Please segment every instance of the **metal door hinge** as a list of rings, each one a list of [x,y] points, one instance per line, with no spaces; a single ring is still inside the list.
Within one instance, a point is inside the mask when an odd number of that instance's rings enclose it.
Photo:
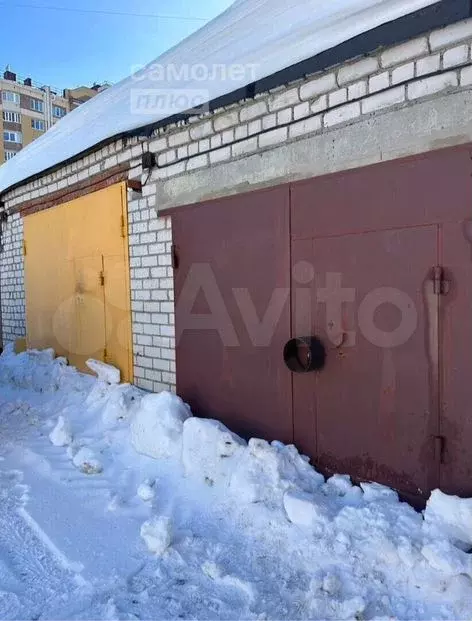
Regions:
[[[23,242],[23,255],[26,256],[27,254],[27,249],[26,242]]]
[[[103,361],[106,362],[107,362],[108,355],[107,348],[104,348],[103,353]]]
[[[99,280],[100,286],[104,287],[105,283],[105,277],[103,269],[99,274]]]
[[[172,244],[171,249],[171,264],[173,269],[178,269],[179,265],[179,258],[176,246],[175,244]]]
[[[441,266],[435,266],[432,269],[433,293],[437,295],[448,295],[450,288],[450,281],[446,278],[445,269]]]
[[[435,460],[441,464],[445,463],[444,462],[445,453],[446,445],[446,437],[439,435],[434,437],[435,445]]]
[[[124,238],[126,237],[126,228],[124,215],[121,215],[121,222],[120,227],[121,233],[121,237]]]

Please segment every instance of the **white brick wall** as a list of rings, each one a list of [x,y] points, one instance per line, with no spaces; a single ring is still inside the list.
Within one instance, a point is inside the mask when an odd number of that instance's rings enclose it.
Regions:
[[[135,384],[143,389],[155,391],[166,390],[175,390],[175,334],[173,272],[171,265],[171,249],[172,241],[171,218],[158,218],[155,208],[155,184],[150,183],[151,191],[149,197],[144,198],[132,191],[128,191],[128,211],[131,300],[134,365]]]
[[[9,217],[7,222],[3,225],[2,244],[3,250],[0,256],[0,283],[1,305],[2,335],[4,345],[26,335],[25,316],[24,271],[23,242],[23,222],[19,215],[14,215]]]

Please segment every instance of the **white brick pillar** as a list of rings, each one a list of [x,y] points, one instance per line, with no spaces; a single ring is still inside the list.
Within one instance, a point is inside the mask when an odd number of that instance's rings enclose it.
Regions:
[[[23,246],[24,242],[23,233],[23,221],[18,213],[9,217],[3,225],[3,230],[1,242],[2,248],[0,255],[0,288],[2,335],[3,345],[14,341],[18,338],[26,337],[24,266]]]
[[[148,187],[145,198],[130,190],[128,194],[129,242],[130,262],[130,280],[134,363],[134,383],[144,389],[153,391],[170,390],[175,391],[176,380],[175,371],[175,326],[173,272],[171,261],[172,234],[170,217],[158,217],[155,208],[155,193]]]

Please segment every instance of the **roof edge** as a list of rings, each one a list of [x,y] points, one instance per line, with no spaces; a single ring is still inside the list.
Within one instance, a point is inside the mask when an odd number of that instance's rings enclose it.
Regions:
[[[392,21],[383,24],[371,30],[361,34],[305,60],[299,62],[273,74],[215,99],[205,104],[205,109],[212,111],[245,99],[252,99],[256,95],[297,80],[302,79],[308,75],[320,72],[333,66],[373,52],[380,48],[402,43],[430,31],[447,26],[468,18],[472,17],[472,0],[441,0],[441,1]],[[0,193],[0,198],[17,188],[32,182],[56,171],[71,163],[79,160],[91,153],[118,140],[133,137],[150,137],[155,130],[179,121],[185,120],[196,114],[195,110],[190,113],[180,113],[141,127],[114,135],[61,162],[10,186]]]

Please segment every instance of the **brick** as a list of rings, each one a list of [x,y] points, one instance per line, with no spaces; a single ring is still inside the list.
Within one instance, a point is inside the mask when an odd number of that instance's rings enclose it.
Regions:
[[[321,115],[319,115],[297,122],[290,126],[289,130],[289,134],[290,138],[294,138],[300,136],[312,133],[320,130],[322,126]]]
[[[472,84],[472,65],[461,70],[460,75],[460,82],[461,86],[467,86]]]
[[[327,127],[346,122],[355,118],[360,115],[360,102],[352,102],[338,108],[334,110],[326,112],[324,116],[324,123]]]
[[[154,390],[154,383],[155,381],[160,382],[162,378],[162,375],[160,371],[156,371],[151,369],[146,369],[145,374],[146,379],[151,380],[153,381],[153,385],[152,390]]]
[[[378,59],[375,57],[368,57],[351,64],[345,65],[338,70],[337,81],[340,86],[352,82],[376,72],[379,67]]]
[[[367,93],[367,81],[360,81],[353,84],[348,87],[348,100],[358,99],[364,97]]]
[[[161,312],[170,314],[174,312],[174,304],[170,302],[162,302],[161,305]]]
[[[262,118],[262,126],[264,130],[272,128],[276,126],[277,122],[277,117],[276,113],[272,113],[268,115],[267,115]]]
[[[161,309],[160,308],[160,302],[155,301],[151,301],[149,302],[145,302],[143,306],[143,310],[144,312],[155,313],[159,313]]]
[[[205,155],[201,155],[193,157],[188,161],[187,166],[187,171],[193,170],[194,169],[203,167],[208,165],[208,154],[203,154]]]
[[[248,137],[248,126],[247,124],[239,126],[235,129],[234,136],[234,140],[240,140]]]
[[[199,140],[208,136],[213,133],[213,125],[211,120],[202,123],[198,125],[193,126],[190,130],[190,135],[193,140]]]
[[[334,93],[330,93],[328,97],[329,107],[333,107],[337,105],[339,105],[346,102],[347,100],[347,90],[348,89],[344,88],[333,92]]]
[[[328,107],[328,99],[327,95],[322,95],[316,99],[311,103],[310,108],[311,112],[315,114],[323,111],[327,109]]]
[[[154,300],[158,301],[162,301],[167,299],[167,292],[159,289],[151,291],[151,299]]]
[[[231,130],[227,130],[222,133],[222,144],[226,144],[230,143],[234,141],[234,131],[232,128]]]
[[[210,141],[210,145],[211,149],[215,149],[221,146],[222,144],[222,138],[221,134],[216,134],[218,135],[213,136]]]
[[[295,120],[297,120],[305,117],[309,115],[310,113],[310,106],[308,102],[304,102],[295,106],[293,110],[293,115]]]
[[[144,257],[141,259],[143,268],[144,267],[150,267],[157,266],[157,257],[155,256],[146,256],[148,257]]]
[[[233,126],[237,125],[239,121],[239,114],[237,110],[233,110],[222,115],[218,116],[214,119],[214,125],[215,131],[221,131]]]
[[[337,88],[336,77],[334,73],[330,73],[316,79],[311,80],[300,87],[300,96],[301,100],[308,100],[326,93]]]
[[[140,244],[154,243],[156,240],[156,233],[152,232],[150,233],[144,233],[140,235]]]
[[[390,78],[388,72],[384,72],[370,78],[369,79],[369,93],[373,93],[390,87]]]
[[[448,72],[443,74],[422,79],[418,81],[408,85],[408,99],[415,99],[431,95],[441,91],[458,85],[458,78],[456,72]]]
[[[159,358],[161,354],[161,352],[160,348],[146,346],[145,349],[145,356],[148,358]],[[154,366],[154,364],[153,363],[154,368],[158,368]]]
[[[161,355],[162,359],[169,360],[175,360],[175,349],[171,349],[163,348],[161,350]]]
[[[416,74],[418,77],[428,73],[432,73],[438,71],[440,67],[440,54],[434,54],[436,55],[426,57],[418,60],[416,63]]]
[[[243,107],[240,112],[240,119],[242,123],[246,122],[263,115],[267,113],[267,106],[265,101],[258,101],[250,105]]]
[[[168,147],[167,141],[167,137],[162,137],[152,141],[149,144],[149,149],[150,151],[155,153],[163,151],[167,149]]]
[[[400,66],[396,68],[392,71],[392,83],[393,85],[401,83],[410,80],[414,78],[415,68],[415,63],[411,62]]]
[[[445,51],[443,55],[443,65],[444,69],[456,66],[461,64],[465,64],[469,59],[469,49],[468,45],[461,45]]]
[[[425,55],[429,53],[427,37],[420,37],[422,38],[415,39],[386,50],[381,55],[381,67],[389,67],[420,56]]]
[[[151,380],[141,379],[143,378],[138,378],[137,382],[136,380],[136,385],[137,387],[147,391],[153,391],[153,383]]]
[[[148,250],[148,254],[151,255],[159,255],[165,252],[165,244],[163,243],[156,243],[158,244],[153,244],[149,245]]]
[[[176,147],[189,142],[190,140],[190,133],[188,129],[176,133],[168,135],[168,143],[170,147]]]
[[[188,156],[188,145],[186,145],[179,147],[177,150],[177,157],[178,159],[187,158]]]
[[[258,141],[257,137],[253,137],[234,144],[231,147],[232,156],[236,157],[256,151],[258,148]]]
[[[280,110],[294,105],[300,101],[298,90],[298,88],[292,88],[275,94],[269,98],[269,111],[271,112]]]
[[[288,108],[280,111],[277,114],[277,123],[278,125],[282,125],[290,123],[292,119],[292,108]],[[304,105],[306,104],[302,104],[300,105]]]
[[[285,141],[287,137],[288,132],[287,127],[282,127],[271,130],[259,136],[259,147],[262,148],[269,146],[275,145]]]
[[[172,386],[174,386],[176,382],[176,375],[173,373],[162,372],[162,381],[167,383]]]
[[[362,114],[366,114],[383,109],[405,101],[405,86],[401,86],[387,90],[384,92],[373,95],[363,100],[361,103]]]
[[[449,26],[440,30],[435,31],[430,34],[430,46],[432,51],[442,48],[463,40],[472,38],[472,18]]]
[[[154,359],[153,362],[153,368],[156,369],[163,371],[169,371],[170,369],[170,364],[169,360]]]
[[[248,123],[248,136],[256,134],[261,132],[262,127],[262,123],[261,119],[257,119]]]
[[[158,165],[160,166],[164,166],[171,163],[176,160],[177,156],[175,150],[171,150],[165,152],[158,155]],[[148,187],[144,185],[143,190],[144,190]],[[144,191],[143,194],[144,196]]]
[[[150,231],[154,231],[161,230],[165,229],[165,219],[161,218],[154,218],[149,222],[148,226],[148,230]]]

